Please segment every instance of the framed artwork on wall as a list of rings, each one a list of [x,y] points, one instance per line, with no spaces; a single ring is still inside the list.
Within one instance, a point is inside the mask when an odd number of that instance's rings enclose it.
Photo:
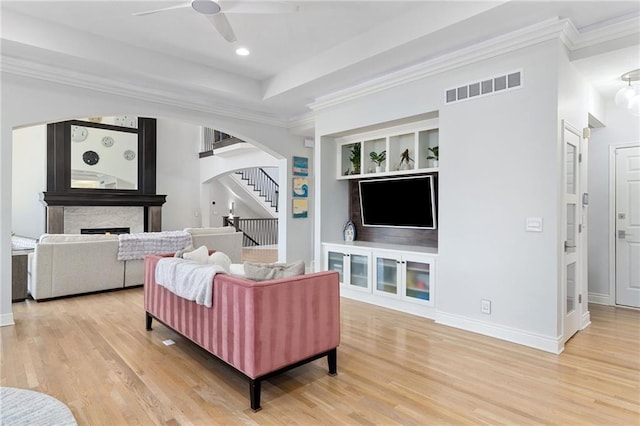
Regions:
[[[308,176],[308,157],[301,157],[293,156],[293,165],[292,172],[293,176]]]
[[[304,177],[298,177],[293,179],[293,192],[292,196],[295,198],[308,198],[308,178]]]
[[[308,218],[308,201],[305,197],[304,199],[292,199],[293,205],[292,210],[293,218]]]

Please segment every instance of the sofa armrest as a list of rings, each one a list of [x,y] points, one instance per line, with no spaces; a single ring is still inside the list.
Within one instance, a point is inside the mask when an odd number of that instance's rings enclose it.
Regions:
[[[53,296],[53,291],[52,287],[53,279],[53,247],[49,244],[38,244],[31,257],[29,266],[31,271],[28,282],[28,293],[36,300],[49,298]]]
[[[218,273],[214,279],[214,309],[219,309],[221,313],[220,331],[225,334],[227,353],[222,356],[250,377],[255,378],[337,347],[340,342],[340,310],[339,275],[334,270],[269,281],[257,282]]]

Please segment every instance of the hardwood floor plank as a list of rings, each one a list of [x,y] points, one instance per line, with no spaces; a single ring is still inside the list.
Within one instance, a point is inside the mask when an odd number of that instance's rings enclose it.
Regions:
[[[531,424],[640,425],[640,311],[594,305],[590,307],[592,324],[572,338],[561,356],[437,324],[433,321],[342,298],[341,344],[338,350],[338,376],[328,377],[326,359],[318,360],[263,382],[262,410],[255,414],[249,409],[247,381],[194,344],[155,321],[153,331],[146,331],[141,288],[122,291],[83,296],[38,303],[31,301],[14,304],[15,326],[0,328],[0,384],[45,392],[67,403],[80,425],[185,425],[218,424],[319,425],[332,424],[391,425],[456,424],[526,425]],[[174,339],[175,345],[164,346],[165,339]]]

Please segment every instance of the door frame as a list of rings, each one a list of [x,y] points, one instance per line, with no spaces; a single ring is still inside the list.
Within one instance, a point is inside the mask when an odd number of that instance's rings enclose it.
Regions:
[[[583,297],[586,287],[585,282],[586,278],[583,274],[583,264],[585,260],[582,254],[585,249],[582,237],[583,232],[579,232],[578,228],[582,223],[581,204],[583,171],[582,167],[586,167],[586,163],[581,162],[580,157],[584,142],[583,132],[579,130],[566,120],[562,120],[561,132],[562,150],[561,162],[562,166],[561,203],[561,230],[560,239],[561,253],[559,262],[561,270],[560,293],[562,345],[566,344],[576,333],[585,327],[583,307],[588,301]],[[565,246],[567,238],[566,232],[567,214],[567,184],[566,177],[567,173],[566,162],[567,142],[564,136],[568,131],[578,137],[576,157],[576,171],[575,175],[576,183],[576,206],[575,219],[576,225],[575,242],[576,246],[575,257],[575,276],[576,284],[574,290],[576,296],[574,310],[576,330],[568,336],[567,330],[568,316],[566,307],[567,299],[567,252]]]
[[[640,142],[636,142],[622,143],[609,146],[609,212],[608,216],[609,222],[609,305],[614,306],[618,306],[616,303],[616,253],[616,237],[615,233],[616,225],[616,150],[620,148],[627,148],[640,147]]]

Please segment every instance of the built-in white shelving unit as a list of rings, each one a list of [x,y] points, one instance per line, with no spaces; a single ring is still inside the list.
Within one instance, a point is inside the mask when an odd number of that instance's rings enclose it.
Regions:
[[[338,271],[340,275],[341,295],[350,298],[430,318],[434,317],[436,279],[436,269],[437,249],[424,247],[394,245],[354,241],[356,242],[331,242],[323,243],[323,269]]]
[[[335,140],[338,144],[337,179],[351,179],[375,176],[390,176],[403,174],[433,172],[438,171],[438,163],[432,159],[427,158],[433,154],[428,149],[439,146],[439,133],[437,119],[426,121],[342,137]],[[376,170],[376,164],[372,161],[370,156],[371,152],[380,153],[386,151],[386,159],[382,164],[382,170]],[[354,164],[351,160],[359,149],[360,155],[360,162]],[[402,154],[408,152],[409,162],[401,162]]]

